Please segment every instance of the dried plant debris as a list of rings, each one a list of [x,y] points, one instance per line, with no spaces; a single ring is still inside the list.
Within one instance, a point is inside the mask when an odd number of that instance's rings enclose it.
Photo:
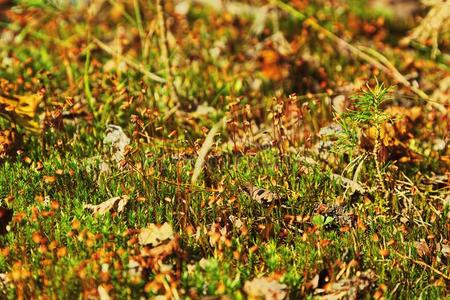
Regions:
[[[19,144],[19,138],[17,135],[16,131],[11,129],[7,129],[9,130],[4,130],[0,131],[0,159],[4,158],[8,156],[12,155],[17,148]]]
[[[286,298],[287,294],[286,290],[287,286],[278,282],[274,279],[267,277],[262,277],[260,278],[256,278],[245,282],[243,289],[247,295],[249,299],[258,300],[256,299],[275,300],[281,300]]]
[[[361,184],[354,180],[346,178],[338,174],[331,174],[331,178],[334,180],[340,181],[344,187],[348,188],[353,192],[358,192],[361,194],[365,194],[368,190]]]
[[[154,224],[150,224],[148,227],[141,229],[139,236],[139,243],[142,245],[146,245],[157,246],[167,240],[170,240],[174,238],[174,233],[172,227],[169,223],[165,223],[160,226]]]
[[[435,89],[432,95],[432,99],[434,99],[440,103],[449,105],[450,103],[450,75],[449,75],[441,80],[440,80],[438,88]]]
[[[431,252],[430,248],[427,243],[424,239],[419,240],[421,241],[415,241],[414,243],[414,247],[415,247],[417,252],[420,257],[430,257],[428,256],[432,253]]]
[[[99,299],[102,300],[108,300],[112,299],[109,294],[107,290],[103,285],[99,285],[97,291],[98,289]]]
[[[363,295],[366,295],[368,290],[372,288],[375,282],[377,277],[374,271],[369,269],[369,270],[362,272],[358,271],[354,277],[347,279],[342,279],[335,282],[331,281],[325,284],[321,287],[317,287],[314,292],[314,295],[320,299],[357,299]],[[319,275],[316,275],[317,279],[313,279],[313,282],[319,281],[318,280]]]
[[[251,199],[262,205],[266,206],[270,206],[274,204],[281,199],[280,196],[268,190],[263,188],[259,188],[251,184],[245,184],[244,187],[245,191],[250,195]]]
[[[119,164],[125,157],[126,148],[130,143],[130,139],[126,135],[123,130],[120,126],[110,124],[107,128],[105,137],[103,143],[110,146],[110,152],[114,161]]]
[[[447,0],[425,0],[421,2],[430,7],[430,9],[427,15],[417,27],[412,31],[410,35],[402,40],[403,43],[408,43],[413,40],[416,40],[426,45],[429,40],[433,41],[432,42],[433,51],[432,55],[435,56],[438,52],[438,44],[440,39],[447,37],[450,32],[450,2]]]
[[[351,226],[352,224],[352,214],[348,212],[344,206],[338,205],[333,205],[325,212],[326,216],[332,217],[334,222],[341,227],[347,226]]]
[[[287,299],[445,298],[448,293],[450,250],[448,234],[450,208],[449,83],[447,24],[443,1],[386,0],[350,1],[227,0],[87,1],[50,1],[0,0],[7,3],[7,24],[0,24],[0,299],[52,298],[56,290],[58,298],[109,299]],[[436,37],[441,53],[432,58]],[[409,46],[397,43],[411,33]]]
[[[330,229],[347,227],[351,227],[353,222],[353,213],[347,211],[346,207],[338,204],[336,204],[329,206],[322,204],[318,204],[314,210],[317,215],[312,219],[313,223],[317,223],[324,226]],[[318,222],[314,222],[316,217]],[[328,222],[324,222],[325,220],[329,220]],[[323,220],[322,223],[318,221]]]
[[[95,215],[102,215],[108,212],[115,212],[120,213],[124,211],[125,207],[129,200],[129,196],[125,195],[121,196],[114,197],[97,205],[88,204],[84,205],[84,208],[87,209],[91,210]]]
[[[175,234],[171,225],[167,222],[161,225],[151,224],[148,227],[141,229],[138,238],[139,244],[143,246],[141,250],[141,256],[144,258],[153,259],[161,261],[165,259],[165,258],[174,254],[179,255],[177,256],[183,255],[179,243],[179,236]]]

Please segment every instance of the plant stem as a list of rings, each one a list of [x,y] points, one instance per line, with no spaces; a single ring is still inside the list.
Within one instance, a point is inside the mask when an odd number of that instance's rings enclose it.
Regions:
[[[165,0],[156,0],[157,17],[158,21],[159,29],[159,44],[161,52],[161,59],[162,59],[166,69],[166,74],[167,86],[169,90],[170,95],[169,106],[175,106],[179,103],[179,99],[177,91],[173,81],[172,66],[169,57],[170,57],[168,40],[167,39],[167,29],[164,14],[165,4]]]
[[[386,189],[383,178],[382,177],[380,165],[378,159],[378,155],[380,148],[381,143],[380,142],[380,125],[378,124],[376,124],[376,135],[374,148],[372,153],[374,160],[376,168],[378,178],[382,188],[383,192],[386,192]]]

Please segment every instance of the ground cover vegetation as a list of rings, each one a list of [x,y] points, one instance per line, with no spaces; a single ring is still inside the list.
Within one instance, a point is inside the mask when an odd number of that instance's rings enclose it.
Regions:
[[[168,0],[16,1],[0,0],[0,299],[268,299],[445,298],[449,293],[450,224],[449,219],[450,195],[449,100],[450,86],[449,1],[313,0],[280,1]]]

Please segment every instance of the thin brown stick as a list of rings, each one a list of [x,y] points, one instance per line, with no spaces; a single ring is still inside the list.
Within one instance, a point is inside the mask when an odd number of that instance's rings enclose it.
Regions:
[[[394,253],[398,256],[404,259],[407,259],[417,264],[429,269],[442,277],[447,280],[450,280],[450,276],[447,275],[431,266],[422,261],[413,259],[402,254],[395,250],[392,252]]]
[[[167,36],[167,28],[164,15],[165,9],[165,0],[156,0],[157,17],[159,28],[159,44],[161,52],[161,58],[165,66],[166,70],[167,87],[168,87],[171,98],[169,102],[171,105],[175,106],[179,103],[179,99],[177,91],[173,80],[174,78],[172,71],[172,67],[171,62],[169,58],[170,57],[169,46]]]

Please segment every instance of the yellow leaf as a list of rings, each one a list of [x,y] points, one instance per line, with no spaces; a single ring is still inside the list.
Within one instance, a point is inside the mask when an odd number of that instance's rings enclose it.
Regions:
[[[42,101],[42,95],[32,94],[34,95],[16,96],[12,96],[0,95],[0,115],[6,118],[12,122],[18,125],[23,127],[27,130],[34,133],[40,133],[40,128],[39,123],[35,121],[36,112],[39,105]]]

